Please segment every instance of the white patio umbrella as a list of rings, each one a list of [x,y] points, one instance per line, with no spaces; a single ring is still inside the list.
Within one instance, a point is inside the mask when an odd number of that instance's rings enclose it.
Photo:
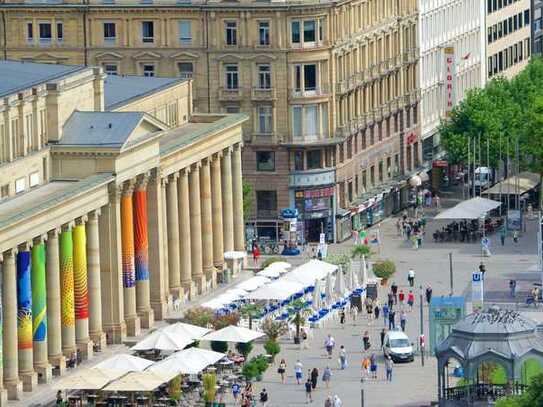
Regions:
[[[269,283],[270,279],[266,277],[262,276],[255,276],[237,285],[236,288],[242,289],[249,292],[255,290],[265,284]]]
[[[175,336],[189,339],[198,340],[205,335],[212,331],[209,329],[190,324],[183,323],[181,322],[177,322],[166,327],[162,328],[163,331],[171,333]]]
[[[225,354],[208,350],[197,348],[190,348],[173,354],[167,358],[150,366],[147,371],[162,373],[160,372],[176,374],[198,374],[207,367],[218,362],[225,357]]]
[[[95,365],[92,369],[98,369],[118,371],[124,373],[136,371],[142,371],[154,363],[149,360],[131,355],[127,354],[118,354],[107,359]]]
[[[244,343],[250,342],[265,335],[262,333],[258,332],[242,327],[231,325],[217,331],[214,331],[204,336],[202,340]]]
[[[122,376],[124,373],[120,371],[113,371],[96,368],[91,369],[86,369],[76,370],[74,373],[64,377],[52,384],[52,388],[59,390],[100,390],[110,382]]]
[[[340,268],[336,275],[336,279],[335,283],[334,292],[340,297],[344,297],[346,293],[345,279],[342,271],[341,266]]]
[[[152,391],[167,382],[168,382],[176,376],[175,374],[168,374],[164,372],[160,373],[156,372],[145,371],[143,372],[132,372],[114,381],[102,390],[109,391],[137,392],[148,391]]]
[[[329,305],[333,302],[334,298],[333,291],[332,274],[328,274],[326,278],[325,295],[326,303]]]
[[[188,345],[194,342],[194,340],[190,338],[178,336],[163,330],[158,330],[146,337],[130,349],[135,350],[143,351],[148,350],[175,351],[182,350]]]
[[[292,266],[288,263],[287,262],[279,261],[280,262],[275,262],[270,264],[266,269],[275,270],[279,271],[282,274],[286,273]]]
[[[316,279],[315,282],[313,294],[313,298],[312,305],[313,309],[317,311],[321,308],[321,302],[322,304],[321,297],[321,284],[319,279]]]
[[[268,267],[257,273],[257,276],[261,276],[269,278],[277,278],[279,277],[281,273],[280,273],[279,269],[271,269]]]
[[[352,267],[349,267],[346,277],[346,287],[348,291],[352,291],[354,288],[354,277]]]
[[[365,256],[362,256],[362,267],[361,286],[365,289],[367,285],[368,275],[367,265]]]

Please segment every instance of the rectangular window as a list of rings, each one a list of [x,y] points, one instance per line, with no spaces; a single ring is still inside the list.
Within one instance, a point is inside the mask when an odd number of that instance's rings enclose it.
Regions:
[[[262,65],[258,65],[258,75],[259,75],[258,79],[259,89],[270,89],[271,87],[271,69],[270,65],[266,64],[260,64]]]
[[[179,73],[181,78],[186,79],[191,79],[193,76],[193,63],[191,62],[180,62],[179,64],[178,62],[178,67]]]
[[[63,23],[60,23],[60,22],[56,24],[57,30],[57,37],[58,41],[63,41],[64,37],[63,36]]]
[[[116,24],[111,22],[107,22],[103,24],[103,28],[104,40],[107,41],[115,41],[116,37]]]
[[[51,24],[49,23],[39,23],[39,37],[40,41],[45,42],[51,41],[52,37],[52,33]]]
[[[18,179],[15,182],[15,194],[20,193],[24,191],[26,187],[26,179],[23,177]]]
[[[323,168],[322,167],[321,163],[322,159],[322,151],[320,150],[308,150],[306,154],[307,158],[307,170]]]
[[[33,23],[29,22],[31,23],[27,23],[27,40],[29,41],[33,41],[34,36],[33,35]]]
[[[292,21],[291,24],[291,42],[294,44],[298,44],[301,42],[300,39],[300,21]]]
[[[192,42],[192,30],[191,21],[189,20],[182,20],[180,21],[179,22],[179,40],[182,45],[190,45]]]
[[[225,33],[226,45],[234,46],[237,45],[237,22],[226,22],[225,25]]]
[[[226,88],[230,90],[237,90],[239,86],[239,81],[238,66],[236,65],[227,65],[225,66],[226,74]]]
[[[107,75],[118,75],[118,66],[115,64],[104,64],[104,70]]]
[[[303,122],[304,130],[304,135],[311,136],[319,136],[319,126],[318,105],[305,105],[304,108]]]
[[[301,137],[302,135],[302,106],[293,106],[292,109],[292,126],[293,136],[296,137]]]
[[[378,165],[379,169],[379,182],[382,183],[384,178],[384,172],[383,165],[383,161],[380,161]]]
[[[30,188],[34,187],[38,185],[40,181],[40,175],[38,171],[31,173],[29,177],[29,182]]]
[[[529,11],[528,9],[524,11],[524,24],[527,25],[529,24],[530,20],[530,9]]]
[[[143,67],[143,75],[146,77],[154,77],[155,75],[155,65],[151,64],[144,64]]]
[[[303,151],[302,151],[299,150],[294,152],[294,162],[295,170],[298,171],[303,171],[304,169],[304,164]]]
[[[316,22],[313,20],[307,20],[309,21],[304,21],[304,43],[306,43],[315,42],[316,38]]]
[[[320,18],[319,21],[319,40],[321,43],[324,39],[325,18]]]
[[[317,86],[316,87],[317,79],[316,68],[316,64],[308,64],[303,66],[304,68],[304,90],[307,91],[312,91],[316,90]]]
[[[233,114],[241,113],[240,112],[240,107],[237,105],[228,105],[230,106],[226,106],[225,111],[226,109],[226,113]]]
[[[146,43],[150,43],[154,42],[154,22],[152,21],[143,21],[142,24],[142,42]]]
[[[257,151],[256,154],[257,171],[264,171],[271,172],[275,171],[275,153],[272,151]]]
[[[267,21],[260,21],[259,24],[259,45],[262,46],[266,46],[270,45],[270,23]]]
[[[256,191],[256,198],[257,216],[261,218],[275,218],[277,215],[277,191]]]
[[[258,124],[259,128],[258,130],[260,134],[272,134],[272,106],[264,105],[266,106],[258,106]]]

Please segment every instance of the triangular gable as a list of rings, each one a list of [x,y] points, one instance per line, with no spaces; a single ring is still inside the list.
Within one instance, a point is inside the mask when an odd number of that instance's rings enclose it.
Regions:
[[[121,151],[124,151],[132,147],[149,138],[149,136],[160,131],[168,130],[168,126],[157,119],[145,113],[139,122],[132,130],[121,147]]]
[[[198,55],[193,53],[187,52],[179,52],[170,56],[171,59],[198,59],[199,57]]]
[[[163,58],[162,57],[162,56],[156,53],[148,51],[143,51],[133,56],[132,58],[136,60],[152,59],[154,60]]]
[[[121,54],[114,52],[102,52],[104,53],[97,54],[95,57],[95,59],[99,60],[112,59],[120,60],[124,58],[123,57]]]

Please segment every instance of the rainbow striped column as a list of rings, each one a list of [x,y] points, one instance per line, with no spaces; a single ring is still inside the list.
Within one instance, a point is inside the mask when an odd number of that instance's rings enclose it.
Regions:
[[[135,261],[136,281],[140,281],[149,280],[148,242],[147,200],[146,189],[139,189],[134,192],[133,200],[134,206],[134,235]]]
[[[74,288],[73,248],[73,243],[72,230],[67,231],[63,231],[60,236],[60,270],[61,292],[61,318],[62,346],[64,354],[71,357],[71,353],[76,351],[75,330]]]
[[[127,332],[129,336],[134,336],[139,334],[140,328],[136,305],[135,272],[134,247],[134,228],[132,191],[128,189],[123,194],[121,198],[121,217],[122,261],[123,283],[124,316],[127,326]]]
[[[74,302],[75,310],[76,340],[77,343],[89,343],[89,313],[87,279],[87,264],[86,241],[86,233],[84,225],[76,225],[73,230],[73,264],[74,286]]]
[[[37,366],[43,366],[48,364],[47,341],[47,317],[46,296],[45,247],[43,243],[33,245],[31,254],[32,258],[31,276],[32,294],[33,337],[34,347],[34,361]]]
[[[17,318],[18,328],[19,372],[28,372],[33,370],[32,331],[32,300],[31,277],[31,253],[28,251],[20,251],[17,256]]]

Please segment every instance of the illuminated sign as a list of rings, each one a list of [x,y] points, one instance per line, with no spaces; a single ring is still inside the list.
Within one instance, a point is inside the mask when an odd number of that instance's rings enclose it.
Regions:
[[[445,71],[445,114],[448,118],[452,110],[455,102],[455,94],[454,89],[455,79],[454,72],[455,66],[455,62],[454,47],[444,47]]]

